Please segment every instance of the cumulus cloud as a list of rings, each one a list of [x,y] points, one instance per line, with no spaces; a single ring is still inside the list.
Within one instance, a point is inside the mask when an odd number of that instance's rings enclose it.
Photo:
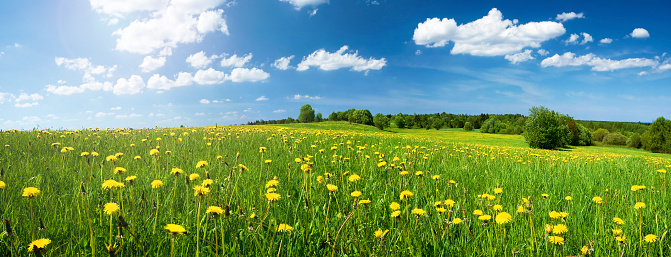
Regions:
[[[176,87],[180,87],[189,86],[193,84],[193,77],[190,73],[184,72],[180,72],[175,80],[168,79],[167,77],[157,74],[152,75],[149,79],[147,83],[147,88],[158,90],[169,90]]]
[[[271,65],[277,69],[282,70],[286,70],[290,68],[291,68],[289,64],[290,64],[291,58],[292,60],[295,56],[296,55],[292,55],[287,57],[282,57],[274,61],[275,62]]]
[[[256,68],[249,69],[245,68],[236,68],[231,71],[231,75],[226,77],[227,80],[231,80],[233,82],[256,82],[266,80],[270,75],[264,71],[260,69]]]
[[[337,51],[332,53],[322,49],[316,51],[308,56],[303,58],[302,62],[298,64],[297,71],[303,71],[308,70],[311,66],[315,66],[322,70],[326,71],[349,67],[351,70],[358,71],[379,70],[386,65],[386,58],[376,59],[372,58],[366,59],[359,56],[357,51],[351,52],[352,51],[347,51],[349,47],[346,44]]]
[[[198,21],[196,26],[198,31],[204,34],[216,31],[218,30],[224,34],[229,35],[228,27],[225,21],[222,17],[223,10],[219,9],[218,10],[208,11],[204,12],[199,15]]]
[[[15,103],[15,105],[13,106],[20,108],[26,108],[38,105],[40,104],[37,102],[27,102],[25,103]]]
[[[591,66],[593,71],[611,71],[621,69],[640,67],[654,67],[658,65],[658,62],[654,60],[643,58],[632,58],[620,60],[614,60],[597,57],[593,54],[578,56],[571,52],[567,52],[561,55],[556,54],[543,60],[541,63],[541,67],[547,67],[582,66],[584,65]]]
[[[199,102],[202,104],[208,104],[211,102],[207,99],[201,99]]]
[[[88,58],[80,58],[70,59],[62,57],[55,57],[55,62],[57,66],[61,66],[70,70],[83,71],[84,73],[82,79],[83,83],[78,86],[73,86],[61,85],[67,83],[63,80],[58,80],[57,83],[59,86],[49,84],[44,87],[50,93],[61,95],[68,95],[85,92],[85,90],[89,90],[96,91],[100,90],[111,91],[114,85],[110,82],[101,82],[97,80],[96,76],[101,76],[107,78],[112,77],[113,72],[117,69],[116,65],[110,67],[106,67],[101,65],[93,65]]]
[[[274,110],[273,113],[283,113],[287,111],[283,109],[277,109],[279,110]]]
[[[583,12],[578,13],[572,12],[568,13],[564,12],[561,14],[557,14],[555,20],[557,20],[561,22],[564,22],[572,19],[581,18],[585,18]]]
[[[219,71],[212,69],[214,68],[210,68],[206,70],[198,70],[196,73],[193,78],[194,82],[195,82],[202,85],[209,85],[218,84],[223,82],[226,76],[224,72]]]
[[[225,58],[225,57],[221,60],[220,65],[223,67],[238,67],[238,68],[243,66],[252,59],[252,53],[246,54],[248,55],[238,57],[236,54],[233,55],[228,58]]]
[[[119,95],[127,95],[125,94],[131,95],[141,93],[145,86],[144,80],[140,76],[136,75],[132,75],[129,79],[122,78],[118,79],[112,90],[114,94]]]
[[[589,34],[584,32],[582,33],[581,33],[583,37],[583,41],[580,43],[581,45],[584,44],[591,42],[593,42],[593,37]]]
[[[15,102],[28,101],[36,101],[43,100],[43,96],[42,96],[39,94],[35,93],[31,94],[21,93],[17,98],[16,96]]]
[[[600,40],[600,43],[603,44],[609,44],[613,42],[613,39],[609,38],[604,38]]]
[[[566,46],[567,45],[572,44],[578,44],[583,45],[590,42],[593,42],[593,38],[590,34],[583,32],[579,35],[580,34],[571,34],[568,40],[565,41]],[[581,35],[582,35],[583,39],[582,41],[579,40]]]
[[[509,61],[513,64],[515,64],[527,61],[533,59],[535,59],[531,54],[532,51],[527,49],[523,52],[517,53],[518,54],[506,55],[504,58]]]
[[[203,50],[199,52],[191,55],[187,57],[186,62],[190,64],[193,68],[201,69],[205,68],[211,64],[213,60],[214,59],[218,57],[217,55],[213,55],[209,57],[207,57]]]
[[[303,95],[297,94],[296,94],[295,95],[291,97],[287,97],[288,99],[299,100],[303,99],[318,100],[322,98],[318,96]]]
[[[110,109],[114,111],[115,110],[120,110],[123,108],[120,106],[116,106],[118,107],[113,107]]]
[[[94,115],[97,118],[105,117],[106,116],[114,115],[114,113],[107,113],[103,112],[99,112]]]
[[[139,65],[140,69],[141,67],[143,72],[150,72],[164,66],[166,61],[166,57],[162,57],[154,58],[150,56],[146,56],[143,60],[143,62]]]
[[[566,30],[561,23],[549,21],[533,22],[519,25],[508,19],[504,20],[501,12],[495,8],[489,11],[487,16],[472,22],[460,25],[453,19],[445,18],[441,19],[435,18],[427,19],[424,23],[419,23],[414,32],[413,39],[415,44],[430,47],[443,47],[451,41],[455,43],[451,51],[452,54],[468,54],[478,56],[497,56],[513,54],[520,52],[526,47],[539,48],[541,43],[564,34]]]
[[[536,51],[538,52],[537,53],[542,56],[545,56],[549,54],[550,53],[546,50],[544,49],[540,49]]]
[[[256,101],[266,101],[270,99],[264,96],[259,96],[261,97],[256,98]]]
[[[641,28],[637,28],[635,29],[628,35],[634,38],[646,38],[650,37],[650,36],[649,32],[645,29]]]
[[[70,95],[79,93],[83,93],[85,91],[84,88],[72,86],[64,86],[66,85],[57,86],[49,84],[45,86],[47,92],[48,92],[59,95]]]
[[[126,114],[118,115],[115,116],[115,119],[124,119],[129,118],[142,117],[142,115],[140,114],[133,113],[129,115]]]
[[[13,98],[14,100],[14,96],[13,94],[0,92],[0,104],[4,104],[6,102],[11,102]]]
[[[296,10],[300,10],[302,8],[306,6],[317,6],[323,4],[328,4],[330,0],[280,0],[281,2],[285,2],[289,3],[294,6]]]

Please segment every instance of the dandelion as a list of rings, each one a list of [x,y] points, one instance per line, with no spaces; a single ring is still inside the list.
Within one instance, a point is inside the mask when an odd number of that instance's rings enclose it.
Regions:
[[[552,233],[553,229],[553,226],[549,224],[546,224],[545,227],[545,232],[549,234]]]
[[[549,236],[548,239],[549,242],[556,245],[563,245],[564,243],[564,238],[557,236]]]
[[[665,173],[668,172],[664,169],[658,169],[657,172],[660,173]]]
[[[199,161],[198,163],[197,161],[196,168],[203,168],[209,165],[208,164],[206,161]]]
[[[615,235],[616,237],[621,235],[623,231],[621,230],[623,229],[612,229],[612,233],[614,237]]]
[[[389,207],[393,210],[395,211],[400,209],[400,204],[396,202],[392,202]]]
[[[549,213],[549,217],[553,219],[557,219],[561,217],[562,216],[558,213],[560,212],[552,211]]]
[[[201,184],[201,186],[206,187],[210,187],[213,182],[213,180],[211,179],[205,179]]]
[[[379,167],[383,167],[387,165],[387,162],[383,161],[380,162],[376,165]]]
[[[317,180],[319,183],[323,183],[324,179],[324,177],[323,176],[319,176],[318,175]]]
[[[617,224],[618,225],[622,225],[626,222],[624,220],[618,217],[614,217],[613,220],[613,222]]]
[[[37,254],[44,250],[45,250],[46,246],[50,244],[51,242],[51,240],[46,238],[42,238],[32,241],[28,246],[27,252],[28,250],[29,254],[30,252],[34,252]]]
[[[181,225],[173,224],[168,224],[163,228],[167,230],[172,235],[183,234],[187,231]]]
[[[162,187],[163,186],[163,182],[160,180],[153,180],[151,183],[152,188],[157,189]]]
[[[544,193],[545,194],[540,195],[545,199],[546,199],[550,196],[549,195]]]
[[[440,178],[440,175],[434,175],[433,174],[432,179],[437,180]]]
[[[461,223],[462,221],[463,220],[459,218],[455,218],[452,220],[452,224],[457,225]]]
[[[491,215],[482,215],[478,217],[478,219],[484,222],[488,222],[491,218]]]
[[[644,240],[648,243],[653,243],[657,241],[657,236],[653,234],[649,234],[645,236]]]
[[[259,147],[259,152],[261,153],[265,153],[267,149],[266,147]]]
[[[351,182],[356,182],[360,180],[361,179],[359,175],[355,174],[351,175],[350,175],[348,179]]]
[[[193,181],[198,179],[200,178],[199,174],[195,173],[189,175],[189,180]]]
[[[196,186],[192,189],[194,189],[194,196],[201,196],[199,197],[207,196],[209,194],[210,190],[209,188],[201,186]]]
[[[524,207],[520,205],[519,207],[518,205],[516,212],[519,213],[524,213],[526,211]]]
[[[141,156],[137,155],[139,156],[135,156],[134,159],[135,160],[141,160]]]
[[[269,159],[268,159],[264,161],[265,164],[269,164],[273,161]]]
[[[393,218],[398,218],[400,216],[401,212],[400,210],[396,210],[398,211],[393,211],[390,216]]]
[[[330,184],[327,184],[327,188],[330,192],[334,192],[337,191],[338,187],[334,185]]]
[[[27,187],[23,189],[23,193],[22,196],[27,197],[32,199],[40,194],[40,190],[34,187]],[[4,182],[3,183],[4,185]],[[4,189],[4,186],[3,187]]]
[[[224,210],[221,208],[217,206],[209,206],[206,211],[206,213],[214,217],[217,217],[223,214]]]
[[[565,233],[568,232],[568,229],[566,225],[562,224],[558,224],[553,227],[552,233],[554,234],[558,234],[560,235]]]
[[[501,211],[503,209],[502,205],[496,204],[498,205],[494,205],[493,208],[492,206],[493,210],[497,211]]]
[[[0,182],[0,189],[4,189],[6,186],[5,182],[1,181]]]
[[[372,202],[371,201],[366,199],[362,200],[361,200],[357,203],[360,205],[364,204],[368,204]]]
[[[121,167],[116,167],[114,170],[114,174],[122,174],[126,172],[127,170],[125,168]]]
[[[159,150],[155,149],[151,149],[149,153],[151,157],[152,156],[159,156],[160,153]]]
[[[616,241],[620,242],[621,243],[625,241],[626,241],[626,235],[624,235],[616,237]]]
[[[82,157],[87,157],[89,154],[89,152],[83,152],[79,155]]]
[[[350,195],[353,197],[357,197],[361,196],[362,192],[358,191],[353,191]]]
[[[312,169],[310,166],[311,165],[306,164],[302,164],[300,168],[301,168],[302,171],[307,173],[313,170]]]
[[[119,159],[114,155],[109,155],[111,156],[107,156],[106,159],[107,162],[115,162]]]
[[[603,199],[601,198],[602,197],[596,196],[592,198],[592,201],[596,203],[597,204],[599,204],[603,203]]]
[[[185,172],[182,169],[178,168],[174,167],[176,168],[172,168],[171,173],[171,175],[173,175],[177,176],[182,174]]]
[[[414,196],[414,194],[408,190],[405,190],[401,192],[400,196],[400,200],[407,199]]]
[[[112,203],[106,203],[104,206],[104,211],[106,214],[111,216],[116,214],[119,212],[120,208],[118,204],[116,203],[110,202]]]
[[[389,232],[389,230],[388,229],[384,231],[380,229],[379,229],[375,231],[374,234],[376,238],[381,238]]]
[[[498,214],[497,215],[495,219],[496,223],[500,224],[501,225],[505,224],[511,221],[512,221],[512,215],[506,212],[502,212]]]
[[[269,202],[275,202],[280,200],[282,196],[276,193],[266,193],[265,196]]]
[[[423,216],[426,212],[422,209],[416,208],[412,210],[412,213],[419,216]]]
[[[503,189],[502,188],[498,188],[498,187],[494,189],[494,193],[497,194],[501,194],[503,193]]]
[[[571,201],[572,199],[572,197],[570,196],[566,196],[564,199],[567,201]]]
[[[482,214],[484,213],[480,210],[477,209],[473,211],[473,215],[478,216],[484,215]]]
[[[638,210],[641,209],[646,208],[646,204],[642,202],[637,202],[634,206],[634,208]]]
[[[123,187],[124,185],[124,184],[111,179],[103,182],[102,187],[103,189],[107,189],[109,190]]]
[[[435,209],[437,210],[436,211],[439,213],[443,213],[447,211],[445,208],[439,207]]]
[[[560,215],[563,219],[567,218],[569,214],[567,213],[569,212],[561,212],[559,213]]]
[[[294,228],[286,224],[280,224],[277,228],[277,232],[290,232],[294,230]]]

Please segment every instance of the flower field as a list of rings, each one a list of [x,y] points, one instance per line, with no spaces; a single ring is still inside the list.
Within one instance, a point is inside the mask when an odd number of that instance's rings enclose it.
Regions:
[[[396,256],[661,256],[671,254],[668,232],[671,224],[671,192],[667,170],[671,170],[671,158],[661,155],[637,155],[605,152],[536,150],[523,147],[487,145],[452,136],[447,140],[437,135],[451,131],[419,131],[415,134],[376,132],[357,125],[327,124],[314,128],[291,126],[235,126],[163,129],[91,129],[76,131],[7,131],[0,133],[0,216],[5,221],[0,239],[0,256]],[[469,132],[469,137],[486,137],[490,135]]]

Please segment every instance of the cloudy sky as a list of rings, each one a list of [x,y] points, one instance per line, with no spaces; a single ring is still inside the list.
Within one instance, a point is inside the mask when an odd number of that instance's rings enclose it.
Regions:
[[[0,2],[0,129],[116,127],[162,127],[240,124],[248,121],[297,117],[300,106],[309,103],[326,117],[332,112],[355,108],[369,109],[373,113],[527,113],[530,106],[543,105],[577,119],[646,122],[671,113],[671,37],[667,1],[468,1],[344,0],[43,0],[26,1],[9,0]]]

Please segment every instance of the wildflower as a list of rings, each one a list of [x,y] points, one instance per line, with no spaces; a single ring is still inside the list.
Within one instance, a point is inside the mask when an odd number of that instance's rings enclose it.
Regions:
[[[498,205],[494,205],[493,208],[492,206],[493,210],[497,211],[501,211],[503,207],[501,205],[497,204]]]
[[[367,204],[371,203],[371,201],[366,199],[362,199],[364,200],[360,200],[358,203],[359,205],[363,204]]]
[[[312,170],[310,166],[307,164],[302,164],[301,167],[300,167],[303,172],[307,172],[306,173],[311,171]]]
[[[350,195],[353,197],[359,197],[362,193],[363,192],[357,191],[353,191]]]
[[[455,203],[456,202],[450,199],[447,200],[446,201],[445,199],[444,204],[450,207],[451,209],[454,205]]]
[[[189,180],[193,181],[198,179],[200,178],[199,174],[195,173],[189,175]]]
[[[277,229],[278,232],[289,232],[293,231],[293,227],[290,226],[286,224],[280,224]]]
[[[435,209],[437,210],[436,211],[439,213],[443,213],[447,211],[445,208],[439,207]]]
[[[174,167],[176,168],[172,168],[171,173],[171,175],[173,175],[177,176],[184,173],[182,169],[178,168]]]
[[[400,208],[400,204],[396,202],[392,202],[390,205],[390,208],[395,211],[395,210],[399,210]]]
[[[545,194],[540,195],[545,199],[546,199],[550,196],[549,195],[544,193]]]
[[[114,180],[110,179],[103,182],[102,187],[103,189],[107,189],[109,190],[118,188],[123,187],[123,183],[120,183]]]
[[[626,235],[624,235],[616,237],[616,239],[618,242],[622,242],[626,241]]]
[[[244,165],[242,164],[239,164],[238,167],[239,167],[244,171],[249,169]]]
[[[401,192],[400,196],[400,200],[407,199],[414,196],[414,194],[408,190],[405,190]]]
[[[168,224],[163,228],[166,229],[167,229],[171,235],[183,234],[187,231],[182,226],[174,224]]]
[[[559,213],[562,218],[567,218],[569,214],[566,212],[561,212]]]
[[[38,252],[45,249],[47,245],[51,243],[51,240],[49,239],[43,238],[32,241],[28,246],[27,252],[32,252],[36,251]]]
[[[375,237],[380,238],[381,238],[389,232],[389,230],[388,229],[384,231],[380,229],[379,229],[374,232]]]
[[[524,207],[520,205],[520,206],[517,207],[517,211],[515,212],[520,213],[521,213],[525,212],[525,208]]]
[[[545,227],[545,232],[549,234],[552,233],[553,229],[553,226],[549,224],[546,224]]]
[[[434,175],[433,174],[432,179],[437,180],[440,178],[440,175]]]
[[[210,191],[210,189],[202,186],[196,186],[192,189],[194,189],[194,196],[206,196]]]
[[[211,206],[207,208],[206,213],[212,215],[213,217],[217,217],[222,214],[223,214],[224,210],[221,208],[217,206]]]
[[[423,216],[426,212],[422,209],[416,208],[412,210],[412,213],[419,216]]]
[[[126,172],[127,170],[125,168],[121,167],[116,167],[114,170],[114,174],[122,174]]]
[[[360,176],[356,174],[352,174],[354,175],[350,175],[348,179],[351,182],[356,182],[360,180]]]
[[[266,188],[273,187],[277,187],[279,185],[279,181],[275,180],[277,179],[273,179],[269,181],[268,181],[265,186]]]
[[[422,176],[423,174],[423,172],[422,171],[419,171],[415,172],[415,175],[418,176]]]
[[[211,179],[205,179],[201,184],[201,186],[206,187],[210,187],[213,182],[213,180]]]
[[[498,214],[497,215],[495,219],[495,220],[497,223],[502,225],[507,223],[511,221],[512,221],[512,215],[506,212],[502,212]]]
[[[125,154],[121,153],[117,153],[114,155],[117,159],[123,156]]]
[[[397,211],[392,212],[390,216],[393,218],[396,218],[400,216],[401,212],[402,211],[397,210]]]
[[[116,203],[110,202],[112,203],[106,203],[104,206],[104,211],[106,214],[111,216],[116,214],[119,212],[120,208],[118,204]]]
[[[119,159],[114,155],[109,155],[111,156],[107,156],[106,159],[107,162],[115,162]]]
[[[139,156],[135,156],[134,159],[135,160],[140,160],[141,158],[141,156],[137,155]]]
[[[614,217],[613,220],[613,222],[617,224],[618,225],[622,225],[626,222],[624,220],[618,217]]]
[[[5,182],[1,181],[0,182],[0,189],[4,189],[6,185]]]
[[[89,154],[89,152],[83,152],[79,155],[82,157],[87,157]]]
[[[157,189],[162,187],[163,186],[163,182],[160,180],[155,180],[151,182],[151,184],[152,188]]]
[[[566,196],[564,199],[567,201],[571,201],[572,199],[572,197],[570,196]]]
[[[501,194],[503,193],[503,189],[502,188],[498,188],[498,187],[494,189],[494,193],[497,194]]]
[[[408,174],[410,174],[406,171],[402,171],[398,174],[401,176],[404,176]]]
[[[554,211],[552,211],[549,213],[549,217],[553,219],[557,219],[561,217],[561,216],[558,212]]]
[[[585,244],[581,249],[581,251],[582,255],[586,255],[589,254],[589,249]]]
[[[94,151],[95,152],[91,152],[91,156],[96,157],[100,155],[98,153]]]
[[[664,169],[658,169],[657,172],[660,173],[665,173],[668,172]]]
[[[477,209],[473,211],[473,215],[478,216],[484,215],[482,214],[484,213],[480,210]]]
[[[553,227],[552,233],[554,234],[558,234],[560,235],[566,233],[568,230],[567,226],[563,224],[558,224]]]
[[[265,195],[268,201],[273,202],[279,201],[281,198],[281,196],[279,194],[275,193],[266,193]]]
[[[265,153],[267,149],[266,147],[259,147],[259,152],[261,153]]]
[[[622,234],[622,230],[620,229],[614,229],[612,230],[613,236],[620,236]]]
[[[273,161],[272,160],[268,159],[266,161],[265,159],[265,164],[269,164]]]
[[[150,153],[151,156],[159,156],[160,153],[159,150],[155,149],[151,149],[149,153]]]
[[[131,183],[138,177],[136,176],[129,176],[125,178],[125,181],[129,181],[127,182]]]
[[[644,237],[645,242],[652,243],[657,241],[657,236],[653,234],[649,234]]]
[[[198,163],[197,161],[196,168],[203,168],[209,165],[208,164],[206,161],[199,161]]]
[[[593,201],[598,204],[600,204],[604,201],[603,200],[601,197],[597,196],[596,196],[592,198],[592,202]]]
[[[30,198],[33,198],[39,195],[40,194],[40,190],[34,187],[27,187],[25,188],[24,188],[22,196]]]
[[[318,182],[321,183],[324,181],[324,177],[322,176],[318,176],[317,179]]]
[[[387,162],[383,161],[380,162],[376,165],[379,167],[383,167],[387,165]]]
[[[452,220],[452,224],[457,225],[461,223],[462,221],[462,219],[458,218],[456,218]]]
[[[557,236],[549,236],[548,239],[549,242],[554,244],[557,245],[563,245],[564,243],[564,238]]]
[[[485,197],[489,200],[487,201],[491,201],[497,198],[496,197],[496,196],[487,194],[487,197]]]
[[[337,191],[338,187],[334,185],[330,184],[327,184],[327,188],[330,192],[334,192]]]
[[[646,204],[642,202],[637,202],[634,206],[634,208],[638,210],[639,209],[641,209],[646,208]]]
[[[478,219],[483,221],[486,222],[490,220],[491,219],[491,215],[482,215],[478,217]]]

